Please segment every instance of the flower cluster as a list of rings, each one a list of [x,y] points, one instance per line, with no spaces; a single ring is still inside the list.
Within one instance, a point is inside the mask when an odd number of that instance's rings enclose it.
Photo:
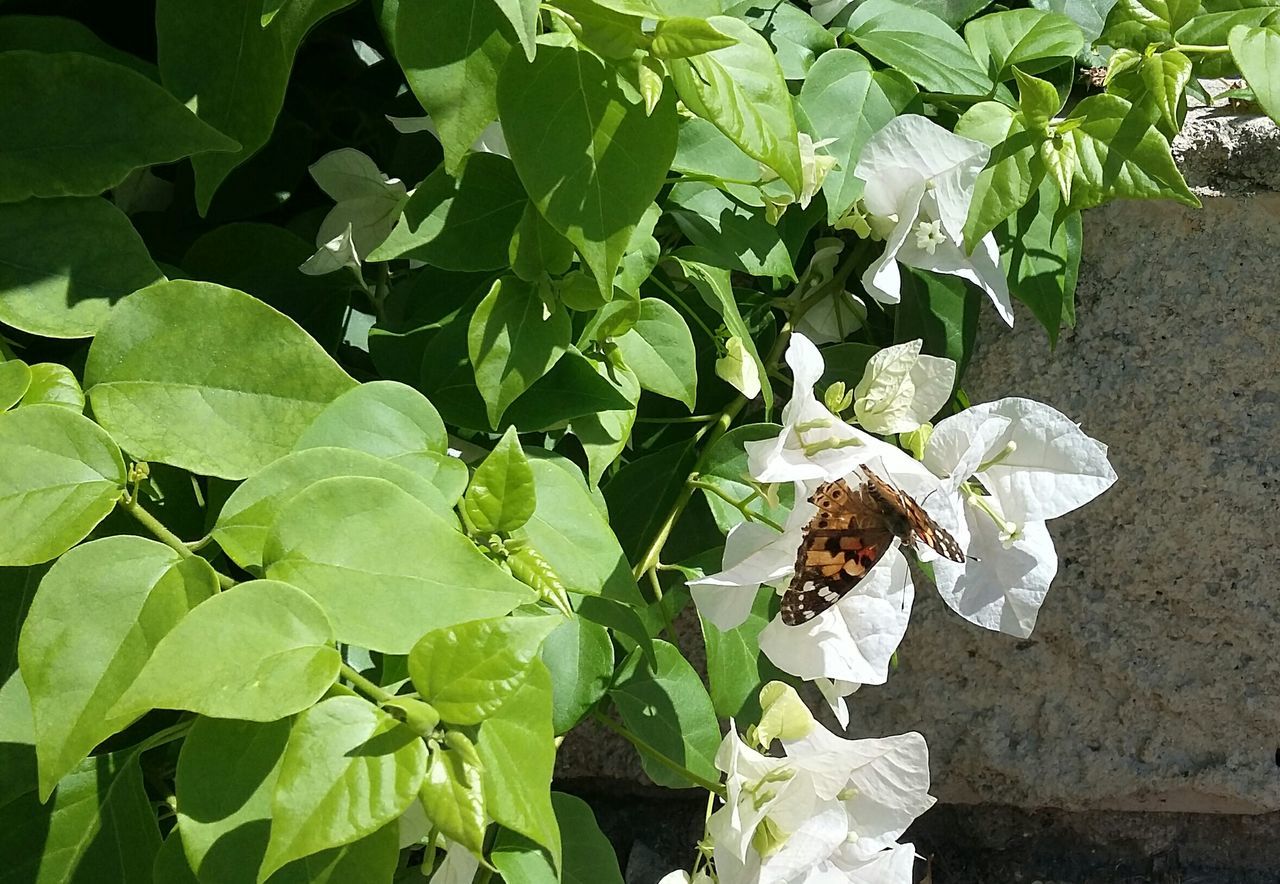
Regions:
[[[927,747],[921,734],[911,733],[879,739],[847,740],[820,726],[791,687],[775,682],[761,690],[761,724],[748,730],[745,741],[732,726],[721,745],[715,762],[726,778],[723,804],[709,817],[702,858],[713,863],[715,878],[722,884],[835,884],[839,882],[911,884],[914,848],[896,842],[912,821],[931,806]],[[693,874],[673,871],[661,884],[712,881],[708,872],[698,867]],[[782,747],[783,755],[767,754],[775,740]]]

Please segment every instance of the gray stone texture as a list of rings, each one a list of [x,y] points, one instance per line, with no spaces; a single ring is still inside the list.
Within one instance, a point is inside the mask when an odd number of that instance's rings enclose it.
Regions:
[[[943,803],[1084,812],[1258,813],[1280,809],[1280,450],[1280,135],[1268,120],[1197,109],[1174,148],[1180,164],[1205,205],[1199,211],[1161,202],[1122,202],[1088,213],[1078,295],[1078,324],[1051,353],[1044,332],[1025,310],[1011,332],[989,315],[966,386],[975,402],[1019,394],[1052,404],[1108,445],[1120,482],[1092,504],[1051,524],[1062,563],[1032,638],[1022,641],[965,623],[922,586],[897,670],[885,686],[864,688],[851,698],[852,734],[871,736],[919,729],[928,739],[935,793]],[[566,740],[559,775],[633,790],[643,780],[630,747],[593,728],[580,728]],[[1258,833],[1275,830],[1275,816]]]

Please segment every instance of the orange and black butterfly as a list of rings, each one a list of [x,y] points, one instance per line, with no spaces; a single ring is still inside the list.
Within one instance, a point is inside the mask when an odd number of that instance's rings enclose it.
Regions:
[[[826,610],[851,590],[885,554],[896,536],[908,548],[920,541],[952,561],[965,562],[966,556],[952,536],[932,519],[915,500],[864,466],[860,467],[866,481],[853,488],[842,478],[819,486],[810,499],[819,509],[804,528],[793,579],[781,602],[781,618],[786,625],[802,625]]]

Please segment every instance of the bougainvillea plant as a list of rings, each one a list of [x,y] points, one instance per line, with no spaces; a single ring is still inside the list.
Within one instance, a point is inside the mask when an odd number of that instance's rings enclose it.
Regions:
[[[938,592],[961,619],[1015,636],[1029,635],[1058,566],[1048,522],[1088,502],[1115,481],[1104,446],[1051,406],[1019,398],[972,404],[962,385],[982,316],[1043,326],[1051,346],[1073,320],[1083,210],[1120,197],[1197,203],[1171,159],[1170,142],[1209,78],[1244,75],[1231,95],[1280,111],[1277,8],[1223,0],[1038,0],[1016,9],[967,0],[772,2],[689,0],[159,0],[153,5],[6,3],[0,11],[0,432],[0,880],[19,882],[621,882],[619,863],[584,801],[552,789],[560,736],[583,724],[625,736],[653,783],[709,792],[706,831],[670,882],[911,882],[914,852],[901,834],[932,803],[924,738],[843,735],[857,686],[884,683],[918,589]],[[780,594],[803,593],[807,620],[782,622]],[[815,515],[836,488],[864,509]],[[672,626],[692,602],[701,633]],[[703,672],[681,650],[704,645]]]

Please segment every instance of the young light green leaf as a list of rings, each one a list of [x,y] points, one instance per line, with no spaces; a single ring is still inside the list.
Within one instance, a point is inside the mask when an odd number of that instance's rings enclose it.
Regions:
[[[383,6],[393,14],[394,50],[412,91],[437,128],[445,156],[445,171],[456,175],[474,142],[497,116],[496,87],[500,73],[513,45],[504,33],[503,15],[494,0],[439,0],[435,2],[406,1]]]
[[[121,752],[85,759],[60,781],[51,796],[42,801],[34,789],[14,795],[0,810],[0,856],[6,857],[5,882],[90,882],[106,884],[128,884],[151,881],[152,868],[161,843],[154,809],[145,789],[135,752]]]
[[[1063,139],[1074,143],[1077,163],[1073,177],[1069,209],[1089,208],[1115,198],[1155,199],[1169,198],[1188,206],[1199,207],[1200,201],[1190,190],[1173,160],[1169,143],[1151,123],[1148,112],[1115,95],[1094,95],[1083,99],[1068,115],[1067,120],[1079,123],[1062,135]]]
[[[1043,135],[1027,130],[1021,115],[1000,102],[980,102],[969,109],[956,124],[955,133],[990,145],[994,148],[987,166],[978,175],[964,231],[966,251],[972,252],[990,231],[1025,204],[1031,193],[1038,184],[1041,171],[1033,167]]]
[[[427,761],[427,747],[411,730],[366,701],[352,696],[335,696],[309,708],[294,721],[280,765],[271,806],[271,835],[258,879],[261,884],[286,863],[331,848],[352,843],[377,831],[400,816],[414,800],[424,778]]]
[[[550,563],[569,591],[584,595],[600,595],[631,605],[643,605],[643,601],[621,548],[605,517],[589,497],[585,481],[575,468],[540,459],[530,461],[537,493],[537,504],[533,516],[518,533]]]
[[[479,856],[483,854],[485,829],[487,824],[481,762],[473,743],[460,731],[450,731],[445,734],[442,745],[433,745],[420,793],[421,801],[429,821],[445,837]]]
[[[548,310],[533,286],[514,277],[505,277],[495,282],[489,293],[478,305],[470,321],[467,338],[468,354],[475,371],[475,380],[484,399],[490,425],[496,427],[510,404],[555,365],[570,343],[572,331],[570,318],[563,308]]]
[[[241,479],[290,451],[301,433],[332,400],[356,384],[295,322],[247,294],[217,285],[182,280],[153,285],[131,296],[113,310],[90,347],[85,376],[94,415],[135,457],[178,466],[203,475]]]
[[[742,19],[767,38],[774,49],[785,78],[790,81],[803,81],[818,57],[837,47],[836,29],[825,28],[802,6],[789,2],[766,6],[753,0],[740,0],[726,10],[726,14]]]
[[[495,0],[498,7],[509,21],[515,31],[527,59],[532,62],[535,57],[540,9],[538,0]]]
[[[635,326],[616,340],[627,367],[633,371],[641,388],[683,402],[692,412],[696,396],[696,352],[691,333],[684,319],[674,307],[659,299],[647,298],[641,301],[640,317]]]
[[[720,733],[713,704],[697,674],[678,649],[665,641],[655,640],[656,668],[650,666],[640,652],[633,652],[621,668],[609,693],[628,728],[668,759],[709,780],[720,779],[714,760],[720,741]],[[673,788],[689,787],[689,781],[654,759],[641,754],[644,770],[655,783]]]
[[[499,270],[508,265],[511,240],[529,202],[510,159],[490,153],[473,153],[463,163],[456,179],[442,167],[438,168],[418,186],[410,197],[395,228],[383,243],[370,253],[369,261],[382,261],[403,257],[419,260],[444,269],[463,271]]]
[[[353,388],[340,395],[326,406],[299,437],[294,447],[295,451],[320,447],[345,448],[362,451],[396,463],[411,459],[422,452],[446,453],[448,446],[448,436],[439,413],[423,395],[411,387],[394,381],[372,381]]]
[[[1075,326],[1074,297],[1082,244],[1082,225],[1080,213],[1076,211],[1061,217],[1061,200],[1054,184],[1046,179],[1025,207],[994,231],[1013,296],[1027,305],[1048,334],[1051,347],[1056,346],[1061,326]]]
[[[414,472],[361,451],[335,448],[312,448],[287,455],[272,463],[237,487],[222,507],[212,532],[213,538],[230,558],[243,568],[254,570],[263,565],[263,550],[270,528],[280,513],[300,491],[320,480],[343,476],[364,476],[388,480],[447,521],[453,519],[452,502],[433,485]]]
[[[206,561],[197,557],[184,559],[166,545],[129,535],[93,540],[65,554],[44,577],[24,624],[19,643],[19,662],[32,702],[42,798],[101,741],[131,724],[137,712],[121,715],[113,709],[147,663],[159,642],[192,609],[217,591],[216,575]]]
[[[1019,89],[1019,106],[1024,125],[1035,133],[1047,135],[1050,122],[1062,107],[1063,101],[1054,85],[1046,81],[1022,72],[1015,68],[1014,73]]]
[[[1280,32],[1267,28],[1239,25],[1231,29],[1228,40],[1232,55],[1262,108],[1273,120],[1280,119]]]
[[[686,58],[735,45],[737,40],[719,31],[704,18],[676,17],[658,21],[650,48],[651,53],[659,58],[668,59]]]
[[[126,215],[105,199],[93,198],[36,199],[9,205],[0,204],[0,322],[42,337],[72,338],[93,336],[115,302],[134,291],[164,279]]]
[[[334,645],[333,630],[320,606],[302,591],[278,581],[256,580],[239,584],[196,607],[159,641],[147,662],[110,714],[123,719],[156,708],[181,709],[217,718],[268,721],[294,714],[315,704],[335,681],[341,659]]]
[[[857,46],[913,80],[927,90],[968,95],[985,95],[994,87],[985,70],[974,58],[965,42],[942,20],[929,12],[891,0],[869,0],[858,7],[848,21],[846,33]]]
[[[1074,58],[1083,48],[1084,38],[1080,28],[1065,15],[1034,9],[1015,9],[984,15],[968,23],[965,28],[965,39],[974,57],[996,83],[1012,78],[1014,65],[1027,74],[1034,74]]]
[[[544,665],[535,659],[523,684],[497,711],[481,723],[474,741],[481,764],[487,813],[498,823],[535,841],[549,852],[555,867],[560,867],[561,840],[550,798],[550,788],[555,758],[554,735],[552,727],[552,694],[549,675]]]
[[[845,214],[862,195],[864,182],[852,174],[864,145],[872,135],[902,111],[918,92],[915,85],[904,76],[893,71],[873,71],[869,62],[858,53],[848,49],[835,49],[821,55],[809,71],[797,100],[812,129],[811,135],[817,140],[835,139],[825,147],[826,152],[837,159],[837,166],[829,171],[821,187],[826,198],[828,223],[833,223]]]
[[[80,385],[71,369],[58,363],[38,363],[30,367],[31,381],[19,404],[25,406],[47,404],[65,407],[78,414],[84,410],[85,397]]]
[[[195,116],[173,96],[139,72],[81,52],[52,53],[13,51],[0,53],[0,81],[6,84],[0,96],[0,203],[21,201],[29,197],[94,196],[122,182],[135,169],[208,152],[237,150],[237,143]]]
[[[464,514],[478,536],[508,533],[524,525],[533,514],[536,503],[533,475],[521,446],[515,428],[511,427],[505,432],[500,441],[475,471],[464,497]]]
[[[797,195],[803,188],[798,134],[790,97],[782,71],[769,43],[745,22],[725,16],[714,16],[706,22],[716,30],[737,42],[730,46],[690,58],[674,59],[669,62],[669,69],[681,100],[693,113],[711,122],[748,155],[768,167]]]
[[[1160,110],[1163,131],[1170,137],[1174,137],[1181,130],[1181,118],[1185,110],[1185,90],[1193,75],[1193,63],[1186,55],[1175,49],[1153,53],[1140,68],[1139,73],[1147,94]],[[1280,52],[1280,39],[1277,39],[1276,48]]]
[[[553,697],[553,728],[556,734],[563,734],[573,728],[604,694],[612,677],[614,666],[614,648],[607,629],[583,617],[576,617],[561,623],[548,635],[541,648],[540,657],[550,673]]]
[[[458,529],[407,493],[381,478],[346,477],[323,480],[306,488],[283,507],[268,536],[264,552],[265,576],[292,584],[313,597],[327,613],[338,640],[390,654],[407,654],[425,632],[471,620],[502,615],[535,598],[534,592],[512,578],[477,549]]]
[[[477,620],[429,632],[411,650],[408,663],[410,676],[423,699],[434,707],[445,721],[458,725],[475,725],[491,715],[518,691],[528,677],[544,638],[563,621],[557,616],[527,616]]]
[[[7,361],[0,362],[0,412],[7,410],[19,402],[27,392],[32,382],[32,370],[23,360],[12,359]]]
[[[603,291],[608,291],[633,230],[662,187],[676,144],[675,98],[666,92],[651,113],[628,99],[615,72],[590,53],[561,45],[543,44],[532,62],[514,57],[508,61],[498,85],[498,104],[512,160],[529,196],[547,221],[575,246]]]
[[[0,565],[25,565],[46,562],[74,546],[111,512],[126,484],[126,469],[118,446],[102,428],[83,416],[57,405],[33,405],[0,414],[0,526]]]

